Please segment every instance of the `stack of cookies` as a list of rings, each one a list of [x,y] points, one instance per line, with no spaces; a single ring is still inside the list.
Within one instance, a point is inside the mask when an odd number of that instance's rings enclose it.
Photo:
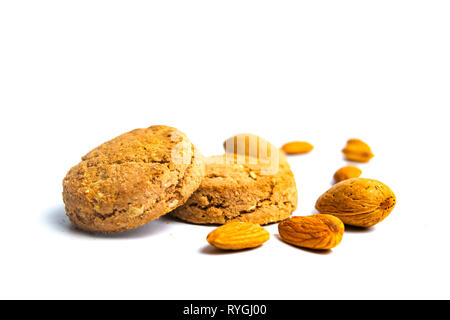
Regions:
[[[76,227],[88,231],[106,233],[116,233],[136,228],[169,213],[182,220],[198,224],[224,224],[230,222],[251,222],[263,225],[287,219],[296,208],[298,196],[294,176],[283,153],[266,141],[254,135],[237,135],[227,140],[224,145],[226,154],[210,157],[205,159],[185,135],[177,129],[165,126],[153,126],[145,129],[137,129],[119,136],[101,145],[82,157],[82,161],[69,171],[63,181],[63,198],[69,219]]]

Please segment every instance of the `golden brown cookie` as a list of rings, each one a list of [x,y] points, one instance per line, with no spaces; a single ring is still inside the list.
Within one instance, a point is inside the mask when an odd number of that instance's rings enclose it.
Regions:
[[[253,158],[240,155],[227,154],[220,156],[214,156],[206,159],[206,175],[199,188],[184,205],[175,210],[172,215],[188,222],[202,224],[223,224],[229,221],[240,221],[266,224],[286,219],[296,209],[298,198],[295,179],[287,161],[280,161],[279,168],[275,173],[267,174],[267,165],[257,161]]]
[[[144,129],[137,129],[119,136],[97,147],[84,156],[79,164],[70,169],[63,181],[63,198],[66,208],[66,213],[74,225],[85,230],[106,233],[114,233],[136,228],[173,210],[184,203],[199,186],[204,175],[204,158],[183,133],[174,128],[163,126],[154,126]]]

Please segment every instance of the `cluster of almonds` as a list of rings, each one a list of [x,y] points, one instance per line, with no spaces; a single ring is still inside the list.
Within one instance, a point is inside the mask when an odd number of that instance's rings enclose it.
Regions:
[[[361,170],[354,166],[347,166],[337,170],[334,176],[336,184],[318,198],[315,207],[319,213],[311,216],[294,216],[279,223],[278,228],[280,237],[287,243],[301,247],[319,250],[327,250],[335,247],[341,242],[344,231],[344,224],[359,227],[371,227],[382,221],[389,215],[396,203],[395,195],[390,188],[381,182],[373,179],[360,178]],[[269,232],[258,224],[247,222],[231,222],[217,228],[208,235],[207,240],[211,245],[224,250],[238,250],[257,247],[261,245],[269,239]],[[368,162],[373,156],[371,149],[366,143],[358,139],[350,139],[342,151],[346,160],[356,162]],[[289,155],[303,154],[311,151],[314,147],[306,142],[295,141],[285,144],[280,150]]]

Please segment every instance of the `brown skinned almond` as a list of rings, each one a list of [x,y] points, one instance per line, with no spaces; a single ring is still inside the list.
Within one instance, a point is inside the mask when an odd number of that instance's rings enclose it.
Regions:
[[[367,162],[374,156],[368,144],[359,139],[349,139],[345,147],[342,151],[344,154],[346,160],[358,162],[363,162],[363,163]]]
[[[283,221],[279,224],[278,228],[280,236],[285,242],[296,246],[320,250],[326,250],[336,247],[341,242],[344,231],[344,224],[340,219],[331,215],[327,215],[317,214],[319,215],[305,216],[307,217],[295,216]]]
[[[227,139],[223,144],[226,156],[226,161],[235,164],[249,163],[251,164],[256,162],[264,165],[268,165],[263,174],[274,174],[278,172],[279,166],[282,163],[287,163],[285,154],[268,141],[256,135],[246,133],[235,135]]]
[[[207,241],[214,247],[225,250],[239,250],[257,247],[261,245],[269,239],[270,235],[268,231],[260,226],[260,225],[248,222],[231,222],[214,229],[207,237]]]
[[[284,144],[281,149],[282,150],[287,154],[292,155],[296,155],[301,154],[308,153],[313,150],[314,147],[310,143],[302,141],[295,141]]]
[[[248,134],[244,133],[235,135],[227,139],[223,144],[226,153],[232,153],[249,157],[268,159],[271,157],[272,152],[278,152],[277,148],[270,143],[266,140],[256,135],[252,134]]]
[[[322,195],[319,198],[316,203],[316,208],[320,213],[333,215],[342,220],[345,224],[360,227],[370,227],[384,220],[392,211],[396,203],[396,198],[393,192],[388,186],[377,180],[362,178],[353,178],[337,183]]]
[[[359,168],[352,166],[345,166],[336,171],[334,175],[334,179],[336,183],[349,179],[359,177],[362,173],[362,172]]]

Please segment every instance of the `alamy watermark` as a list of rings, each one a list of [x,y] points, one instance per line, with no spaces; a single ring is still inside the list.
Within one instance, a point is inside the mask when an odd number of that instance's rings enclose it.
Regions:
[[[276,174],[279,169],[280,159],[280,151],[270,143],[256,136],[250,135],[240,135],[226,141],[224,146],[225,152],[224,157],[216,157],[212,158],[215,163],[231,165],[235,164],[240,165],[259,165],[260,169],[260,174],[265,175],[271,175]],[[172,150],[171,158],[173,163],[180,164],[190,164],[192,160],[194,151],[190,142],[183,136],[174,131],[171,138],[173,142],[178,142]]]

